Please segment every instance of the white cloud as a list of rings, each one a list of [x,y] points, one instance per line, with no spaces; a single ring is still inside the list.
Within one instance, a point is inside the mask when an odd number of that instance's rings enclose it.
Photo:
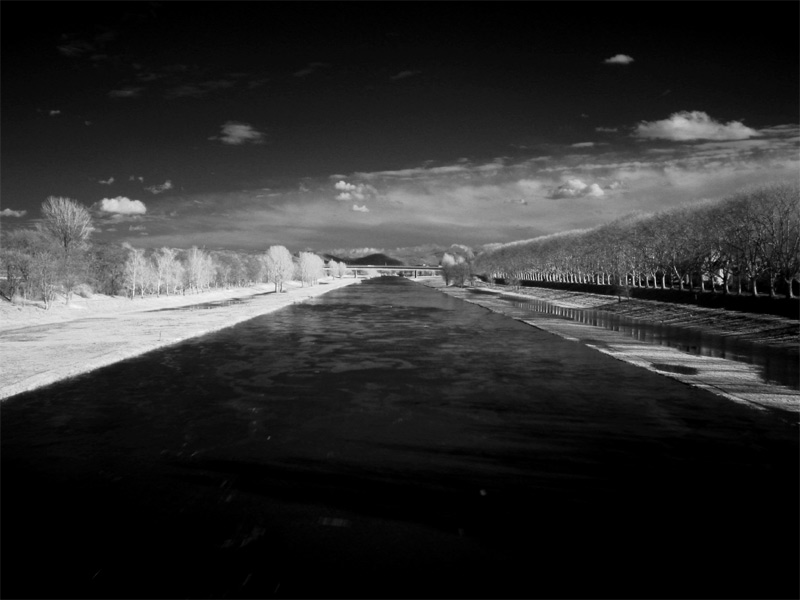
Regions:
[[[234,86],[236,82],[231,80],[219,79],[189,85],[181,85],[167,90],[164,96],[167,99],[171,99],[183,97],[192,97],[199,98],[216,91],[228,89]]]
[[[596,126],[595,131],[603,133],[608,133],[617,132],[618,130],[617,128],[605,127],[597,127]]]
[[[58,46],[57,49],[64,55],[70,57],[78,57],[87,52],[94,51],[95,47],[87,42],[80,40],[72,40],[65,44]]]
[[[144,225],[132,225],[128,227],[129,231],[142,231],[146,230],[146,226]]]
[[[48,114],[50,115],[48,116],[56,116],[62,113],[61,112],[60,110],[50,110]]]
[[[422,72],[418,70],[406,70],[400,72],[395,75],[390,77],[391,80],[398,80],[410,77],[417,75]]]
[[[335,189],[345,191],[351,191],[356,189],[356,186],[354,184],[350,184],[344,181],[339,181],[334,185]]]
[[[143,183],[144,178],[142,177],[144,176],[138,176],[132,175],[129,177],[129,181],[134,181],[138,179],[138,181]]]
[[[320,62],[311,62],[304,68],[292,74],[296,77],[304,77],[313,73],[318,69],[322,67],[326,67],[330,66],[329,64]]]
[[[220,140],[222,143],[230,145],[241,145],[248,142],[259,144],[263,143],[263,134],[255,130],[248,124],[231,121],[227,121],[221,128],[221,136],[212,136],[207,139],[214,140]]]
[[[113,184],[115,180],[113,176],[112,177],[108,177],[110,178],[106,180],[98,180],[98,183],[105,185],[109,185]]]
[[[588,190],[585,195],[595,197],[600,197],[605,195],[602,189],[596,182],[590,185]]]
[[[100,211],[108,213],[119,214],[123,215],[130,214],[146,214],[146,207],[144,203],[138,200],[132,200],[126,197],[119,196],[115,198],[106,198],[100,201]]]
[[[618,54],[604,61],[605,64],[617,64],[626,65],[635,62],[633,58],[627,55],[622,54]]]
[[[596,197],[600,197],[605,195],[601,187],[595,183],[590,185],[577,178],[572,178],[556,188],[551,193],[550,198],[560,199],[561,198],[572,198],[588,196]]]
[[[576,143],[571,145],[571,147],[578,148],[587,147],[591,147],[595,146],[595,142],[583,142],[581,143]]]
[[[369,173],[362,172],[356,173],[356,176],[368,179],[384,177],[414,178],[418,176],[427,176],[469,172],[471,167],[464,165],[448,165],[446,166],[428,168],[422,167],[388,171],[369,172]]]
[[[172,184],[171,180],[166,180],[164,184],[150,186],[145,188],[145,190],[153,194],[159,194],[165,191],[173,188],[173,184]]]
[[[6,208],[0,212],[0,217],[15,217],[17,218],[22,217],[28,212],[24,210],[16,211],[18,210],[13,210]]]
[[[672,114],[668,119],[648,122],[644,121],[640,122],[636,129],[634,136],[641,138],[654,138],[678,141],[686,141],[703,139],[716,140],[739,140],[762,135],[754,129],[744,126],[741,122],[733,121],[723,124],[714,120],[707,114],[701,111],[683,111]]]
[[[108,94],[109,97],[114,98],[129,98],[138,97],[144,88],[140,87],[129,87],[124,89],[111,90]]]
[[[484,163],[473,159],[439,167],[435,174],[430,167],[444,164],[427,162],[401,172],[341,173],[323,178],[303,178],[282,190],[283,198],[254,198],[252,194],[268,194],[276,189],[161,199],[158,214],[169,220],[170,232],[145,238],[128,230],[128,226],[146,224],[152,210],[145,215],[121,215],[103,220],[105,225],[113,222],[130,240],[174,247],[215,244],[234,247],[262,248],[264,236],[280,240],[291,249],[340,245],[343,238],[354,246],[390,246],[444,239],[478,243],[529,238],[548,233],[597,226],[633,211],[654,212],[700,198],[720,198],[745,186],[788,177],[798,172],[798,125],[759,129],[760,137],[742,141],[711,140],[680,144],[660,141],[603,146],[597,141],[590,160],[580,151],[555,156],[505,159],[503,169],[483,170]],[[669,146],[673,151],[668,156],[643,154],[651,146]],[[309,193],[298,192],[300,180],[310,189]],[[352,194],[359,191],[368,197],[362,202]],[[350,194],[347,200],[334,199],[338,194]],[[380,191],[374,194],[364,184],[370,184]],[[349,219],[341,217],[348,212],[357,212]],[[181,218],[166,217],[177,210]]]
[[[351,184],[341,180],[334,185],[334,188],[343,192],[336,196],[336,200],[347,201],[351,200],[364,201],[368,196],[377,194],[377,189],[370,185],[366,184]]]

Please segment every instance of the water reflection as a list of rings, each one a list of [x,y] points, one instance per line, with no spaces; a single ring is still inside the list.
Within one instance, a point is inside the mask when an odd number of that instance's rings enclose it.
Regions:
[[[689,354],[719,358],[760,366],[762,381],[797,389],[800,385],[800,369],[796,353],[751,342],[694,328],[663,323],[649,323],[597,309],[587,309],[560,307],[539,299],[521,300],[515,297],[499,296],[517,309],[564,319],[619,332],[638,341],[674,348]]]

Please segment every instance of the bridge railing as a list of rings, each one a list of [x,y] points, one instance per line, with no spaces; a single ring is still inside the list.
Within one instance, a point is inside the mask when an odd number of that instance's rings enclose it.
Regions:
[[[353,273],[354,277],[362,276],[369,276],[370,273],[391,273],[416,278],[422,276],[435,276],[441,271],[441,267],[437,266],[401,265],[348,265],[346,270]],[[325,266],[325,272],[329,275],[330,269]]]

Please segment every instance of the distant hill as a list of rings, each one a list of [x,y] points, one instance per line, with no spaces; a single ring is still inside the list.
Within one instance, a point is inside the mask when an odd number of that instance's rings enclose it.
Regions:
[[[352,249],[331,249],[321,254],[326,261],[331,259],[348,264],[359,265],[371,264],[376,265],[425,265],[436,266],[440,264],[442,257],[445,252],[458,255],[467,256],[471,253],[476,254],[482,250],[482,246],[470,247],[459,244],[453,244],[449,246],[434,244],[427,244],[413,247],[399,247],[391,250],[392,256],[387,255],[385,250],[376,248]],[[359,256],[362,251],[372,252],[364,256]]]
[[[326,261],[333,259],[338,262],[344,262],[349,266],[369,265],[382,266],[397,266],[405,264],[401,261],[393,258],[381,253],[376,254],[371,254],[363,257],[357,258],[344,259],[328,254],[323,255]]]

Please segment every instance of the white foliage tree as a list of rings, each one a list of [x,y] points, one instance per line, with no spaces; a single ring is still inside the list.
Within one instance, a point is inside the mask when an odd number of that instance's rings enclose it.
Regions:
[[[297,275],[303,284],[314,285],[320,278],[324,277],[324,260],[315,254],[310,252],[301,252],[297,264]]]
[[[164,247],[153,255],[155,279],[155,287],[156,295],[160,296],[162,285],[165,289],[165,293],[169,295],[169,283],[171,283],[171,276],[174,271],[174,264],[176,261],[176,250]]]
[[[294,263],[290,252],[283,246],[276,245],[269,248],[264,256],[264,276],[267,282],[275,284],[275,292],[283,291],[283,284],[292,279],[294,272]]]
[[[212,258],[203,251],[194,246],[188,252],[186,257],[184,277],[187,288],[196,292],[209,287],[214,278],[215,272],[215,266]]]
[[[335,260],[331,259],[328,263],[327,266],[329,270],[328,272],[330,277],[334,278],[338,275],[339,271],[339,263]]]
[[[131,299],[133,299],[138,288],[143,295],[145,273],[147,266],[147,261],[144,255],[144,249],[139,249],[131,248],[128,255],[125,265],[124,276],[125,286],[129,291]]]

